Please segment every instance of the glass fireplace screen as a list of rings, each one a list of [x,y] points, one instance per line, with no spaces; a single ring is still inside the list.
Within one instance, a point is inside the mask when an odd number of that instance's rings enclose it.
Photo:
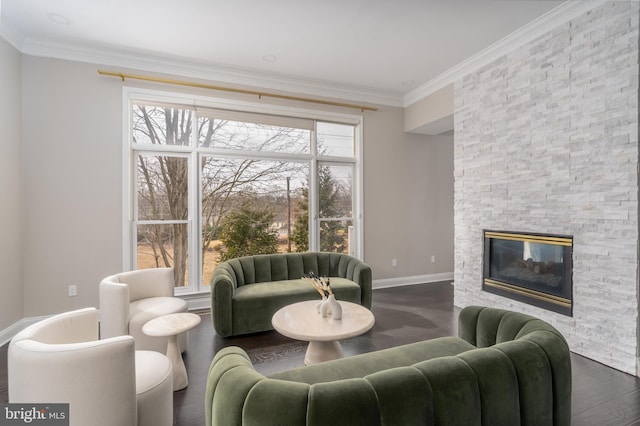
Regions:
[[[484,247],[483,290],[521,301],[567,315],[572,316],[572,254],[573,240],[571,236],[493,231],[484,230]]]

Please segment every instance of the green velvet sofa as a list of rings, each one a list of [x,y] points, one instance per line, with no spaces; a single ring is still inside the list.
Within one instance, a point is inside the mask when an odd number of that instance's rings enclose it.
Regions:
[[[459,336],[439,338],[275,373],[267,377],[257,372],[243,350],[232,346],[219,351],[214,358],[209,371],[205,398],[206,426],[250,425],[349,425],[465,425],[510,426],[519,425],[542,426],[548,425],[569,426],[571,422],[571,368],[569,348],[563,336],[548,323],[528,315],[497,309],[472,306],[463,309],[459,316]]]
[[[295,253],[246,256],[225,261],[216,267],[211,282],[211,295],[212,323],[218,335],[225,337],[272,330],[271,319],[275,312],[286,305],[307,300],[320,299],[320,295],[309,282],[301,279],[303,275],[312,272],[319,276],[329,277],[336,300],[357,303],[370,309],[372,297],[372,275],[370,267],[365,263],[354,257],[345,254],[322,252]]]

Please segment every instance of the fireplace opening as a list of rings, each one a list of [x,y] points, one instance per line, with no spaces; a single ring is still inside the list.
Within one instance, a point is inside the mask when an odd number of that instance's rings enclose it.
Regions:
[[[572,256],[573,240],[571,236],[494,231],[484,230],[483,276],[483,290],[566,315],[572,317]]]

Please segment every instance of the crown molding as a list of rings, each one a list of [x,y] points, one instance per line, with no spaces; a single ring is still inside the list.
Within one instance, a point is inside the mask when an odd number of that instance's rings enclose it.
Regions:
[[[0,15],[0,35],[23,54],[117,67],[205,80],[314,96],[324,98],[342,99],[367,103],[397,107],[406,107],[415,103],[468,74],[544,34],[562,24],[610,0],[567,0],[566,2],[543,15],[504,38],[402,96],[378,91],[374,89],[342,85],[327,81],[309,80],[228,67],[216,64],[207,64],[183,58],[166,56],[131,50],[106,47],[98,48],[72,44],[56,43],[44,40],[26,39],[22,33],[4,17]]]
[[[183,58],[125,49],[101,48],[31,39],[27,39],[22,42],[21,52],[27,55],[59,59],[159,73],[253,87],[309,95],[324,98],[346,99],[352,101],[398,107],[402,107],[402,96],[377,91],[370,89],[339,85],[333,82],[298,79],[282,75],[260,73],[255,71],[199,62]]]
[[[415,103],[472,72],[494,61],[500,57],[541,36],[576,17],[589,11],[611,0],[567,0],[566,2],[548,12],[488,47],[479,52],[415,89],[407,93],[403,98],[403,106],[406,107]]]
[[[4,16],[0,14],[0,37],[4,38],[10,44],[19,51],[22,51],[22,46],[24,42],[24,35],[8,20]]]

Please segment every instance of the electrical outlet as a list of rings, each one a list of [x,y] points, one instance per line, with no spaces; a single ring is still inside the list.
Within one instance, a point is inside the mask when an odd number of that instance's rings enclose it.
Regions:
[[[68,294],[70,297],[77,296],[77,286],[75,285],[69,285],[68,288]]]
[[[395,259],[392,259],[392,267],[397,267],[397,259],[393,258]]]
[[[436,258],[435,255],[432,255],[431,258],[431,263],[435,263],[436,262]]]

